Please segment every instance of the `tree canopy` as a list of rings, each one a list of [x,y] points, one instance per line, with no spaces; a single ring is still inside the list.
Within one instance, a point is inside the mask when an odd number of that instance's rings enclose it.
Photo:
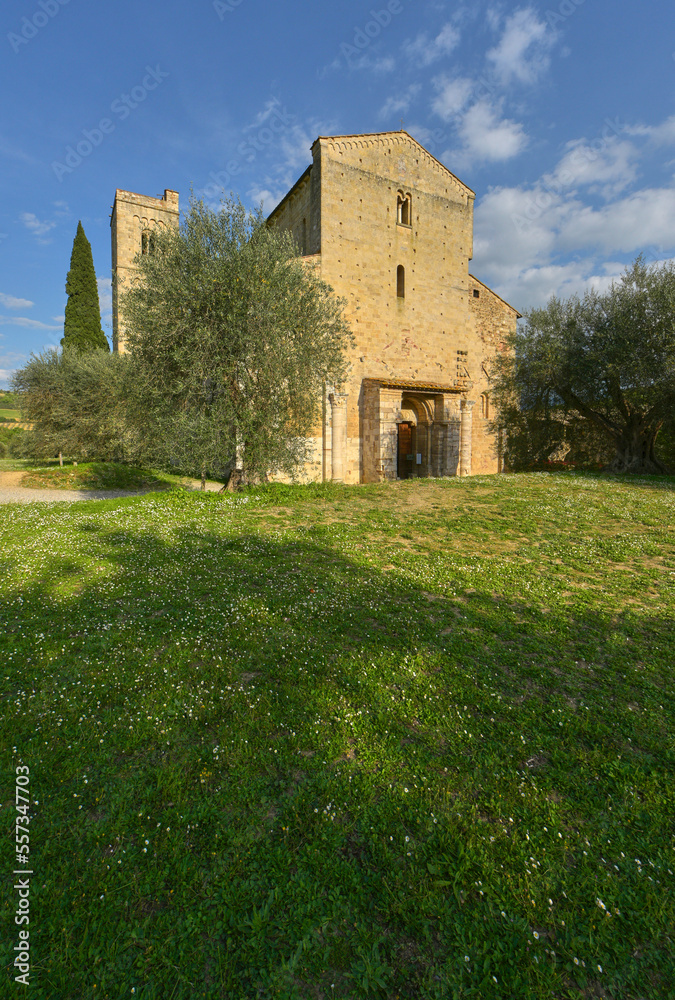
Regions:
[[[108,343],[101,326],[100,308],[97,283],[91,248],[80,220],[74,240],[66,283],[66,290],[68,298],[65,310],[64,336],[61,341],[61,345],[75,348],[80,351],[85,351],[98,349],[109,350]]]
[[[261,213],[248,213],[238,200],[225,200],[217,212],[193,198],[180,229],[157,231],[152,253],[137,256],[138,278],[121,294],[126,347],[131,356],[133,377],[129,387],[129,413],[142,431],[149,458],[173,463],[194,474],[219,473],[240,465],[250,479],[278,471],[294,475],[309,456],[308,438],[320,419],[323,390],[327,384],[338,387],[345,379],[348,365],[345,350],[352,337],[342,315],[343,305],[311,268],[301,262],[290,235],[268,227]]]
[[[28,450],[41,457],[62,452],[80,460],[91,459],[118,460],[128,453],[132,444],[124,417],[124,379],[128,360],[105,349],[80,350],[67,344],[61,351],[52,348],[31,357],[24,367],[12,375],[12,387],[18,394],[23,419],[33,424],[28,439]]]
[[[640,256],[604,294],[590,289],[584,296],[563,300],[553,297],[545,308],[528,311],[524,326],[512,336],[492,365],[493,397],[500,414],[498,419],[510,435],[522,430],[522,413],[551,426],[553,414],[562,415],[562,423],[583,419],[614,447],[614,456],[607,469],[616,472],[663,473],[668,471],[655,453],[655,444],[660,430],[675,408],[675,265],[671,262],[648,266]]]

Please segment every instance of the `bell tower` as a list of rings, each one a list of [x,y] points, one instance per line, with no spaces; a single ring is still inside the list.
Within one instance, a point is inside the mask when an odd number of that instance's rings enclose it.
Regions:
[[[153,252],[154,233],[158,228],[169,227],[177,228],[179,224],[179,192],[166,189],[162,198],[149,197],[117,189],[111,215],[112,272],[113,324],[113,350],[123,354],[125,338],[123,318],[120,313],[120,300],[121,292],[131,279],[136,270],[133,260],[139,254]]]

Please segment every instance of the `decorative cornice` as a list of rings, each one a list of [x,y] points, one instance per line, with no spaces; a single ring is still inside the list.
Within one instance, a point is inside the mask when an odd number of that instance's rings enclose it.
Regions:
[[[393,389],[430,394],[460,394],[466,391],[469,386],[459,381],[451,385],[425,381],[416,382],[415,380],[378,378],[366,378],[362,379],[364,388],[378,388]]]

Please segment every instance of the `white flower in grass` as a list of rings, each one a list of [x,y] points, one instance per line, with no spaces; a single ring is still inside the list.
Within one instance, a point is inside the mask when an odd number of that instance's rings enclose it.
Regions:
[[[602,967],[599,963],[597,966],[597,969],[601,974],[603,971]]]
[[[465,962],[469,962],[470,960],[469,956],[465,955],[464,958]]]
[[[574,957],[574,961],[575,965],[579,966],[579,961],[577,957]]]
[[[540,935],[539,934],[537,931],[533,932],[533,936],[535,940],[538,940]]]

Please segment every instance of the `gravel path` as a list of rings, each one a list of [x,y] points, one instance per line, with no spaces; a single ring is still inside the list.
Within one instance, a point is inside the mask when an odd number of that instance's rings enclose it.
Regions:
[[[26,488],[19,485],[24,471],[1,471],[0,476],[0,504],[7,503],[26,503],[39,501],[52,503],[107,499],[132,496],[140,496],[153,490],[69,490]],[[221,489],[222,483],[206,482],[207,491],[217,491]],[[194,490],[198,490],[201,484],[199,480],[190,480],[190,487]]]

